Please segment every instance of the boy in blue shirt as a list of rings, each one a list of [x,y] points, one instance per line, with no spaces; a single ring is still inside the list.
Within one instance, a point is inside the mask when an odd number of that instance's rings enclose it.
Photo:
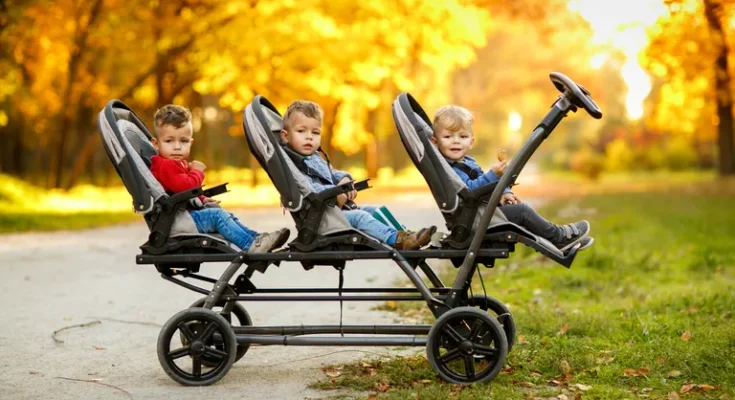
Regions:
[[[297,167],[308,179],[313,190],[319,192],[352,180],[351,176],[345,172],[332,169],[328,163],[317,152],[320,148],[323,111],[319,105],[310,101],[298,100],[290,104],[283,118],[283,128],[281,132],[281,140],[285,143],[287,152],[293,157],[298,157],[300,162],[295,163]],[[352,227],[399,250],[415,250],[428,244],[436,230],[435,226],[424,228],[417,232],[407,231],[400,231],[377,220],[366,210],[353,209],[342,211]],[[353,191],[337,196],[337,207],[341,208],[347,202],[355,199],[357,192]]]
[[[454,105],[448,105],[440,108],[436,113],[433,123],[434,134],[431,140],[464,183],[472,190],[482,186],[498,182],[508,164],[507,160],[497,162],[489,171],[484,172],[474,159],[466,154],[472,147],[474,143],[472,128],[474,118],[468,109]],[[520,200],[509,188],[505,188],[500,203],[503,212],[509,221],[527,229],[532,233],[548,240],[562,251],[566,251],[576,244],[581,243],[580,251],[592,245],[593,239],[588,236],[590,229],[590,224],[585,220],[563,225],[556,225],[543,218],[531,207]]]

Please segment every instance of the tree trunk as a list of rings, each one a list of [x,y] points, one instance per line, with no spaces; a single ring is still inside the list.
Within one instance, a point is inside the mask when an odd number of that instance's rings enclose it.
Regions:
[[[376,128],[378,125],[378,111],[374,110],[368,111],[367,128],[368,132],[372,133],[370,140],[365,146],[365,166],[369,178],[377,178],[378,166],[378,138],[375,132]]]
[[[712,38],[718,50],[715,66],[715,81],[717,114],[719,121],[718,127],[719,171],[720,175],[730,175],[735,174],[735,126],[733,120],[733,97],[731,91],[731,80],[728,63],[729,50],[727,45],[725,32],[722,25],[722,17],[725,11],[721,2],[717,0],[704,0],[704,10]]]

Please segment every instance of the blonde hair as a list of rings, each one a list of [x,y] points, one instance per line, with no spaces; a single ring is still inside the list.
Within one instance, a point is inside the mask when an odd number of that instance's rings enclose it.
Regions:
[[[474,118],[471,112],[467,109],[463,107],[455,105],[446,105],[439,108],[436,112],[433,122],[434,134],[436,134],[441,127],[451,132],[456,132],[463,129],[472,134],[472,125],[474,121]]]
[[[323,117],[323,110],[317,103],[305,100],[296,100],[289,105],[283,119],[283,129],[289,130],[290,120],[293,115],[298,112],[309,118],[317,119],[321,124]]]
[[[155,112],[154,117],[154,130],[158,136],[158,129],[166,125],[170,125],[176,128],[180,128],[192,121],[192,115],[188,108],[178,105],[170,104],[162,107]]]

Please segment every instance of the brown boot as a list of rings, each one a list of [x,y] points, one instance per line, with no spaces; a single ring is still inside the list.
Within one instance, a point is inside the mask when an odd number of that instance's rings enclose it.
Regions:
[[[398,250],[415,250],[427,245],[430,241],[432,236],[436,231],[436,226],[431,226],[427,228],[424,228],[417,232],[409,231],[398,231],[396,242],[391,246]]]

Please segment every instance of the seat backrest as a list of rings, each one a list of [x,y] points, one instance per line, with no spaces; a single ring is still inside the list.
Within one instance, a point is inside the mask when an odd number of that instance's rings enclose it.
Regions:
[[[394,102],[392,108],[394,120],[402,142],[414,164],[424,177],[442,213],[453,213],[460,204],[459,192],[467,187],[455,172],[430,140],[433,135],[433,129],[430,119],[415,99],[409,94],[404,92],[400,94]]]
[[[263,95],[257,95],[244,111],[243,124],[246,139],[251,152],[266,172],[281,196],[281,203],[283,207],[290,211],[299,228],[302,223],[298,216],[298,212],[306,207],[306,197],[314,192],[305,176],[298,169],[294,163],[281,146],[280,132],[283,125],[282,117],[276,108]],[[318,233],[324,235],[350,230],[351,228],[341,211],[335,207],[327,207],[319,225]]]
[[[150,171],[150,158],[157,153],[151,142],[151,136],[145,125],[129,107],[119,100],[111,100],[99,114],[98,119],[98,126],[102,139],[103,146],[133,200],[134,212],[142,214],[146,214],[152,211],[157,200],[166,195],[165,191]]]

